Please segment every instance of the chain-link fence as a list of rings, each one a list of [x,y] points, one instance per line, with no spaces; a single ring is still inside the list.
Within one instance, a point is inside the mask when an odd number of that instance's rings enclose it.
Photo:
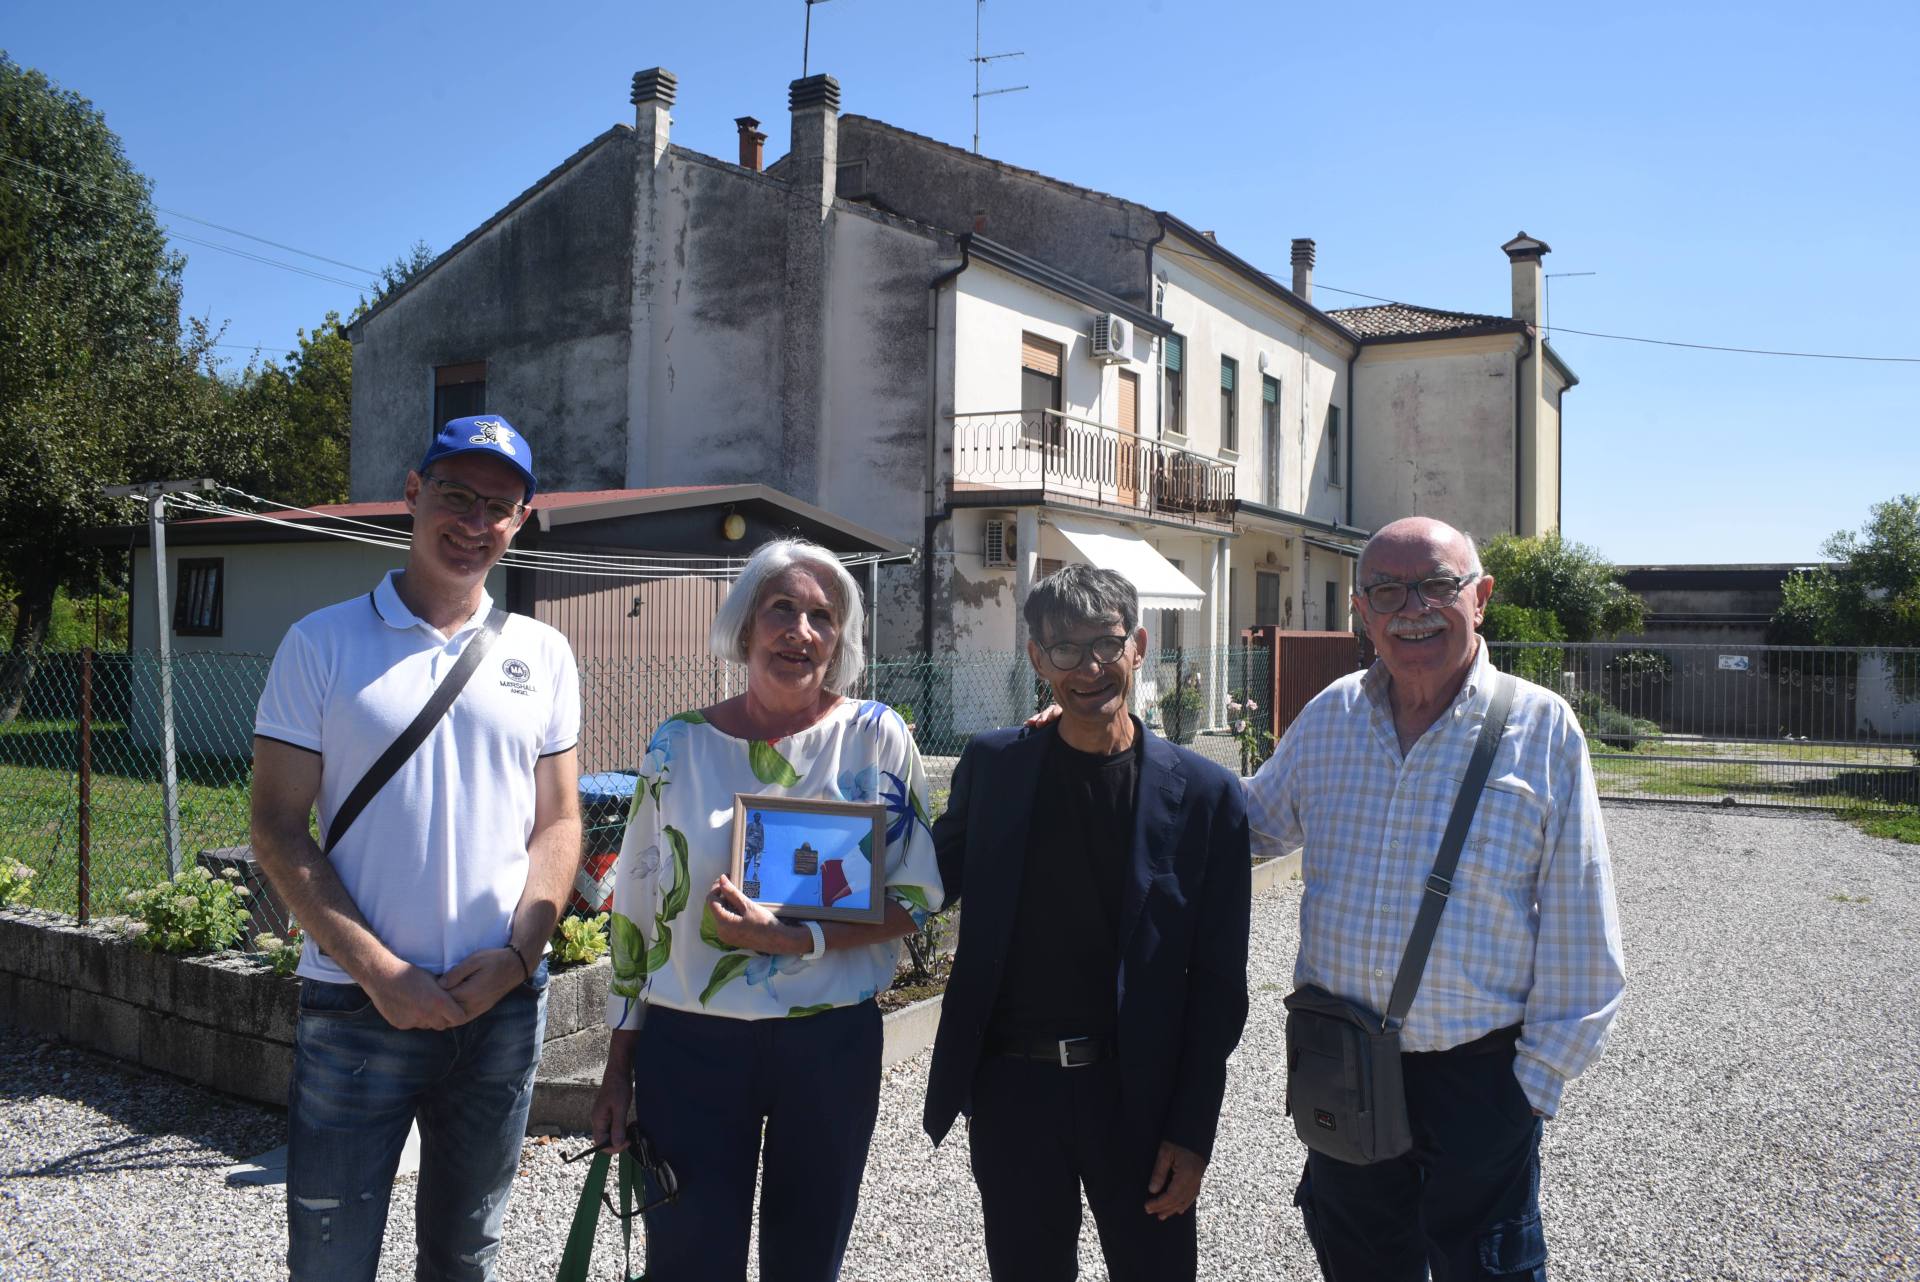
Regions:
[[[30,660],[0,653],[0,669],[25,677],[22,710],[11,723],[0,724],[0,858],[33,869],[29,904],[62,912],[109,916],[123,912],[125,891],[151,886],[169,876],[158,657],[152,652],[91,655],[50,651]],[[257,654],[184,653],[172,657],[180,861],[183,867],[237,868],[254,894],[254,930],[285,932],[285,911],[248,860],[252,726],[270,660]],[[656,724],[677,712],[709,705],[744,688],[742,670],[704,657],[583,663],[582,794],[589,855],[607,856],[617,849],[637,768]],[[965,741],[980,730],[1016,723],[1046,704],[1048,695],[1024,655],[995,653],[890,659],[870,667],[858,693],[892,704],[913,725],[938,803]],[[1230,701],[1268,706],[1270,668],[1264,650],[1222,649],[1165,650],[1144,663],[1133,691],[1134,708],[1147,724],[1236,770],[1247,768],[1242,741],[1227,733]]]
[[[1583,723],[1602,796],[1869,810],[1910,809],[1920,802],[1920,649],[1853,649],[1748,645],[1649,645],[1642,643],[1494,643],[1489,646],[1496,665],[1560,692],[1574,707]]]

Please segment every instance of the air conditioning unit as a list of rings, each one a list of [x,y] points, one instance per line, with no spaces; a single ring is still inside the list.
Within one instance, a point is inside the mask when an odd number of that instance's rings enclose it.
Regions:
[[[1125,318],[1112,314],[1105,314],[1095,318],[1092,336],[1092,353],[1095,359],[1104,363],[1114,363],[1128,361],[1133,337],[1131,324]]]
[[[990,518],[985,523],[983,547],[983,558],[987,568],[1013,568],[1015,564],[1016,546],[1016,521],[1004,518]]]

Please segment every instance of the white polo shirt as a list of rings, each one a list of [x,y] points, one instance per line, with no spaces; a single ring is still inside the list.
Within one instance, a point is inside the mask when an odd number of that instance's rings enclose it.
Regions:
[[[576,746],[580,717],[577,668],[569,644],[557,630],[526,616],[509,615],[501,634],[439,724],[363,810],[331,853],[331,865],[381,942],[402,959],[438,975],[478,950],[504,946],[530,870],[527,845],[535,821],[535,767],[538,759]],[[484,592],[477,612],[449,638],[410,612],[394,588],[395,570],[369,594],[317,611],[292,626],[276,653],[258,708],[255,733],[321,755],[322,775],[317,803],[323,846],[331,819],[370,766],[407,727],[480,629],[494,603]],[[340,984],[354,980],[308,938],[297,974]]]

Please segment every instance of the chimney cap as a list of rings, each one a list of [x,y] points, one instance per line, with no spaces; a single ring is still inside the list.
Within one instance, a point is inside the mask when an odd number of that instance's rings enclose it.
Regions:
[[[1315,241],[1310,238],[1293,238],[1291,242],[1291,262],[1295,264],[1314,265],[1316,250]]]
[[[1539,261],[1542,256],[1551,251],[1550,246],[1543,241],[1530,237],[1522,230],[1511,240],[1500,247],[1515,264],[1522,261]]]
[[[749,116],[735,117],[735,123],[742,133],[757,130],[760,123],[758,119]]]
[[[840,87],[837,79],[829,75],[820,74],[790,82],[789,93],[790,110],[797,111],[820,108],[837,113],[840,106]]]
[[[677,90],[677,76],[660,66],[634,73],[630,100],[635,107],[650,101],[657,101],[669,108],[674,102]]]

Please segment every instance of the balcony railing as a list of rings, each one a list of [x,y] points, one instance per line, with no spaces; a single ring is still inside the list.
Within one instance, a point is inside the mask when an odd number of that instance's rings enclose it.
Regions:
[[[957,490],[1030,491],[1100,507],[1199,525],[1231,527],[1235,504],[1234,467],[1228,463],[1053,410],[954,414],[954,482]]]

